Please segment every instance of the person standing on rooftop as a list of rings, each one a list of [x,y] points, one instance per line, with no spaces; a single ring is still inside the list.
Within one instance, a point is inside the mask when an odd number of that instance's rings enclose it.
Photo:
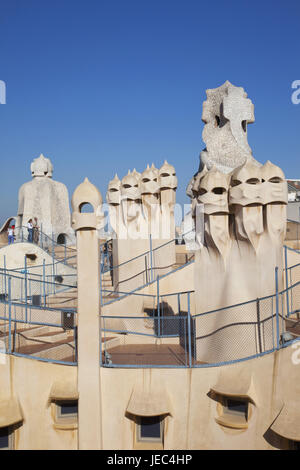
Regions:
[[[33,242],[33,228],[32,219],[30,219],[27,224],[28,234],[28,242]]]
[[[8,233],[8,244],[10,244],[14,243],[14,230],[15,226],[13,225],[14,226],[10,226],[7,231]]]

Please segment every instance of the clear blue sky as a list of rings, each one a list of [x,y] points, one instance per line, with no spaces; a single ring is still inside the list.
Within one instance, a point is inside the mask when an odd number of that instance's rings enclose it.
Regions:
[[[255,106],[255,123],[248,127],[248,139],[255,158],[263,163],[268,159],[282,167],[288,177],[300,178],[300,158],[299,146],[300,106],[291,103],[291,83],[300,78],[299,58],[300,0],[207,1],[193,0],[0,0],[0,79],[7,83],[7,105],[0,105],[0,153],[1,157],[0,222],[10,215],[16,214],[18,190],[22,183],[30,180],[30,162],[41,153],[50,158],[54,166],[54,179],[66,183],[70,195],[86,175],[98,187],[104,198],[108,182],[117,170],[121,178],[129,169],[143,170],[148,162],[160,166],[165,158],[176,167],[179,183],[177,199],[180,203],[188,202],[185,192],[186,184],[198,167],[198,156],[203,147],[201,114],[206,89],[218,87],[228,79],[235,85],[244,87]]]

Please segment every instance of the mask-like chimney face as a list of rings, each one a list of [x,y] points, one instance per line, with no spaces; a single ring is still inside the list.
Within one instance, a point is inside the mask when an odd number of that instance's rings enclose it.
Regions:
[[[121,187],[121,197],[122,199],[136,201],[141,199],[141,195],[138,178],[136,176],[129,172],[122,180]]]
[[[212,168],[201,180],[197,198],[198,202],[204,204],[204,214],[224,213],[228,213],[228,200],[229,176],[219,172],[216,168]]]
[[[194,198],[197,198],[199,194],[200,189],[200,185],[201,179],[205,176],[208,171],[206,166],[204,164],[204,167],[201,172],[198,172],[194,178],[194,179],[191,190],[192,190],[192,194]]]
[[[120,204],[120,194],[121,182],[116,174],[114,178],[114,179],[109,182],[108,189],[106,195],[107,204],[118,205]]]
[[[33,177],[45,177],[52,178],[53,172],[53,166],[50,160],[51,159],[45,158],[43,154],[41,154],[38,158],[34,159],[32,163],[31,164],[31,172]]]
[[[287,182],[285,181],[285,177],[283,172],[278,166],[274,165],[268,160],[261,169],[261,176],[263,181],[262,186],[262,190],[263,204],[278,203],[287,204],[288,198]]]
[[[158,181],[159,175],[159,171],[152,165],[151,169],[148,165],[146,170],[142,173],[141,178],[141,194],[158,194],[160,189]]]
[[[178,183],[176,175],[175,168],[166,161],[165,161],[161,168],[159,170],[159,183],[160,189],[176,189]]]
[[[231,182],[231,186],[229,190],[229,205],[237,205],[246,206],[252,204],[263,204],[262,192],[261,177],[261,173],[260,168],[251,162],[247,161],[244,165],[237,169],[232,173]]]

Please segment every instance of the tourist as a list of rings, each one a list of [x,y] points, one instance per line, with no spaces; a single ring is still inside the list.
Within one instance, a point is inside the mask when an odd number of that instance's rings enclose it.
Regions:
[[[33,228],[32,219],[30,219],[27,224],[28,234],[28,242],[33,242]]]
[[[14,243],[14,230],[15,226],[13,225],[14,226],[10,226],[7,231],[8,233],[8,244],[10,244]]]
[[[33,229],[33,242],[36,244],[38,244],[39,240],[39,232],[38,221],[36,217],[34,218]]]

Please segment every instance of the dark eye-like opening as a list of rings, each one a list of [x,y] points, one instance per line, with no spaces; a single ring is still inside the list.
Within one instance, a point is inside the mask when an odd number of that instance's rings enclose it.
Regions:
[[[241,181],[236,179],[234,179],[233,181],[232,179],[231,185],[232,187],[237,186],[241,184]]]
[[[205,188],[200,188],[198,192],[199,197],[200,196],[203,195],[207,193],[207,190],[203,189]]]
[[[157,178],[153,178],[155,179],[153,181],[157,182]]]
[[[109,191],[112,192],[116,192],[119,190],[115,188],[110,188]]]
[[[215,127],[219,127],[220,125],[220,117],[216,115],[215,118]]]
[[[159,176],[164,177],[168,177],[171,176],[167,173],[163,173]]]
[[[128,189],[132,187],[131,185],[127,184],[123,184],[123,188]]]
[[[138,188],[138,184],[137,184],[135,185],[133,186],[137,188]]]
[[[150,179],[148,178],[143,178],[142,182],[146,183],[150,181]]]
[[[283,180],[279,177],[273,177],[269,179],[269,182],[276,183],[281,183]]]
[[[247,129],[247,121],[245,120],[244,119],[241,123],[242,128],[245,133],[246,133]]]
[[[257,178],[251,178],[247,180],[246,183],[249,184],[255,185],[260,183],[260,180]]]
[[[217,188],[213,188],[212,192],[215,194],[222,194],[227,191],[226,190],[226,189],[222,187],[215,187]]]
[[[80,204],[79,208],[79,212],[82,213],[92,213],[94,212],[94,208],[93,207],[90,203],[86,202],[82,202],[84,203]]]

